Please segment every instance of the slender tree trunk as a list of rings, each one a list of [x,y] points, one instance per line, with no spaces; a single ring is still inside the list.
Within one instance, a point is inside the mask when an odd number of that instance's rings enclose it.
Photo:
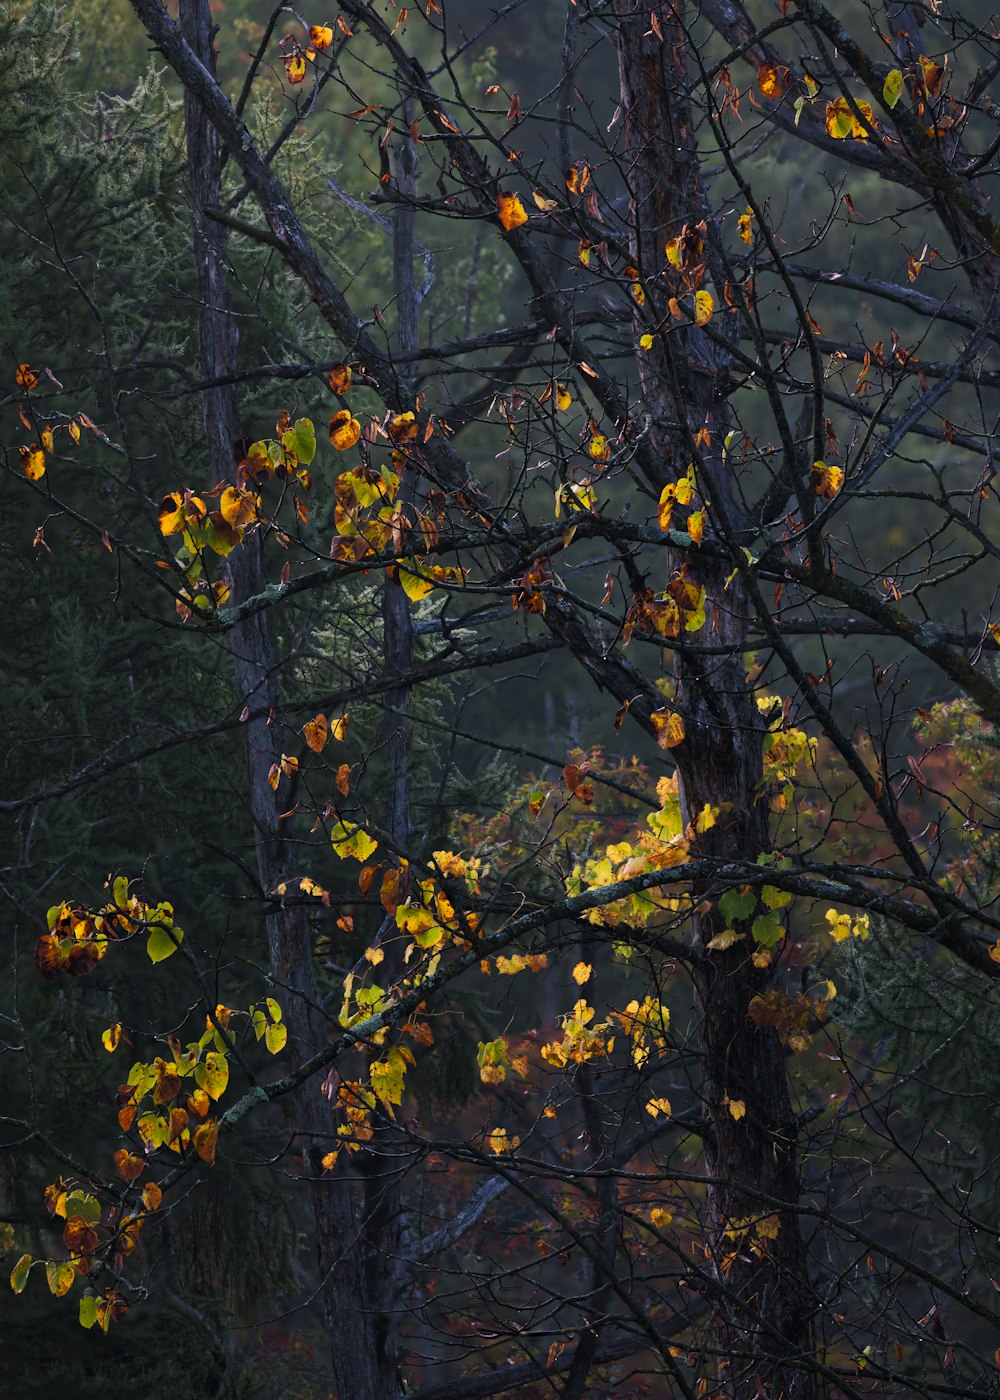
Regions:
[[[301,1136],[303,1169],[309,1189],[325,1319],[340,1400],[390,1400],[398,1394],[396,1359],[382,1332],[381,1274],[370,1269],[358,1244],[359,1220],[354,1183],[340,1173],[324,1174],[320,1161],[333,1132],[332,1115],[316,1083],[306,1083],[296,1096],[293,1111]],[[288,908],[268,898],[273,890],[296,876],[294,854],[283,837],[277,798],[267,779],[279,747],[268,718],[250,719],[245,726],[249,808],[255,831],[257,863],[262,895],[268,902],[266,921],[271,975],[293,1046],[305,1058],[328,1038],[327,1023],[321,1013],[309,925],[302,907]],[[195,228],[194,255],[199,306],[198,325],[201,368],[206,377],[221,377],[236,370],[238,333],[228,287],[224,229],[206,221],[204,210],[219,204],[221,162],[218,136],[195,97],[185,92],[185,117]],[[235,679],[240,702],[254,708],[277,709],[277,661],[266,613],[260,612],[242,622],[232,633]],[[203,412],[213,481],[233,477],[242,434],[237,390],[232,384],[204,391]],[[180,21],[186,40],[210,73],[215,69],[209,0],[180,0]],[[263,581],[259,540],[252,533],[229,557],[236,602],[260,591]]]
[[[772,1029],[756,1030],[746,1016],[749,1002],[768,985],[769,971],[753,966],[749,934],[728,950],[711,954],[695,969],[702,1098],[711,1126],[706,1136],[705,1163],[709,1177],[706,1239],[708,1300],[714,1307],[718,1346],[727,1355],[717,1380],[736,1400],[808,1400],[820,1393],[810,1370],[813,1309],[806,1256],[794,1208],[799,1197],[795,1127],[782,1048]],[[730,562],[685,554],[688,579],[704,587],[710,623],[677,653],[675,706],[685,719],[686,737],[675,753],[680,774],[682,807],[688,821],[708,804],[720,814],[716,826],[697,840],[700,855],[753,861],[769,848],[767,796],[763,793],[762,726],[744,664],[748,632],[748,603]],[[694,119],[686,94],[687,39],[681,0],[662,23],[663,41],[650,32],[649,5],[631,0],[622,7],[619,62],[628,174],[634,219],[633,257],[645,280],[648,298],[662,295],[665,245],[688,225],[703,241],[703,256],[712,268],[714,229],[701,185]],[[664,473],[656,488],[685,474],[694,454],[693,436],[707,427],[712,441],[700,449],[698,487],[711,504],[708,530],[725,539],[739,523],[720,452],[727,411],[717,386],[725,383],[727,367],[703,332],[674,325],[640,360],[641,386]],[[775,1240],[756,1235],[752,1222],[772,1214],[757,1192],[782,1203]],[[703,947],[722,923],[711,912],[693,917],[693,937]],[[746,1104],[745,1116],[735,1118],[726,1105],[731,1099]],[[667,558],[667,574],[685,561]]]

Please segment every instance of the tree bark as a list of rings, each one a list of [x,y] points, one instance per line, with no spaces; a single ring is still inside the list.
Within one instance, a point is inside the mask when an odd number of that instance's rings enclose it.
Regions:
[[[295,1096],[293,1111],[301,1135],[303,1175],[308,1182],[326,1327],[340,1400],[389,1400],[399,1392],[395,1353],[384,1335],[380,1271],[359,1247],[359,1217],[354,1184],[341,1172],[325,1174],[320,1161],[335,1132],[331,1114],[316,1082],[306,1082]],[[268,782],[268,771],[279,755],[273,726],[264,715],[245,724],[249,810],[254,827],[258,873],[264,902],[271,975],[293,1046],[302,1058],[310,1055],[328,1039],[329,1030],[321,1011],[308,918],[302,906],[284,907],[271,893],[296,875],[294,856],[282,834],[277,796]],[[219,379],[237,368],[238,331],[228,287],[224,226],[206,221],[204,210],[219,205],[221,164],[218,135],[197,98],[185,88],[185,121],[195,229],[194,256],[198,297],[199,355],[204,376]],[[249,615],[233,631],[234,674],[240,704],[277,713],[277,659],[266,612]],[[204,391],[203,413],[213,481],[233,477],[242,437],[238,396],[234,383]],[[186,40],[209,74],[215,67],[209,0],[180,0],[180,24]],[[259,538],[250,532],[229,558],[236,603],[261,592],[263,581]]]
[[[748,932],[727,951],[714,952],[694,967],[702,1098],[711,1126],[704,1143],[709,1178],[704,1291],[713,1306],[718,1345],[727,1357],[717,1381],[734,1400],[810,1400],[819,1393],[810,1370],[813,1308],[806,1256],[794,1208],[799,1196],[795,1126],[782,1047],[772,1029],[756,1030],[746,1016],[750,1000],[768,986],[769,972],[751,962],[752,942]],[[719,814],[716,826],[698,838],[698,854],[723,860],[753,860],[769,848],[767,795],[763,792],[762,724],[745,671],[749,616],[747,598],[731,562],[690,552],[667,560],[668,574],[686,562],[688,579],[704,587],[711,624],[677,652],[675,707],[684,718],[686,739],[675,750],[686,822],[708,805]],[[624,4],[619,34],[619,70],[633,225],[632,255],[650,299],[662,295],[665,243],[704,220],[704,260],[718,269],[719,249],[701,182],[693,112],[686,95],[687,38],[682,4],[675,3],[661,40],[650,31],[648,4]],[[697,455],[699,490],[710,506],[706,533],[730,542],[740,523],[719,446],[726,430],[726,409],[716,387],[725,381],[726,365],[702,331],[693,326],[659,337],[639,361],[642,392],[664,474],[653,486],[681,478]],[[775,1240],[758,1237],[752,1223],[773,1213],[757,1193],[784,1203]],[[712,912],[694,914],[692,934],[703,949],[722,921]],[[712,441],[696,453],[694,436],[707,427]],[[730,1100],[745,1103],[745,1115],[737,1119],[728,1109]],[[711,654],[700,652],[700,638],[709,638]]]

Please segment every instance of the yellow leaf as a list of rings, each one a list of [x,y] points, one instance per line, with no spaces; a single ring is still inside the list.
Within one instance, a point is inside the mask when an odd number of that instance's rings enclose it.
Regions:
[[[592,458],[596,461],[604,461],[608,460],[609,453],[606,435],[597,433],[593,435],[590,441],[588,450]]]
[[[883,85],[882,96],[887,107],[891,110],[895,107],[901,95],[903,88],[903,77],[900,69],[893,69],[887,75]]]
[[[113,1053],[116,1049],[121,1040],[122,1028],[120,1023],[115,1022],[102,1033],[101,1040],[104,1047],[109,1053]]]
[[[75,420],[71,420],[68,426],[68,430],[75,444],[79,444],[81,433],[80,425]]]
[[[665,247],[666,256],[671,265],[678,269],[682,267],[681,258],[681,238],[678,236],[668,242]]]
[[[723,1100],[723,1106],[727,1107],[734,1120],[738,1121],[744,1117],[746,1113],[746,1106],[745,1101],[730,1098],[727,1093]]]
[[[663,709],[652,712],[650,718],[656,738],[658,746],[664,749],[672,749],[681,743],[685,736],[685,728],[682,716],[677,713]]]
[[[521,202],[517,195],[507,192],[499,192],[497,198],[497,210],[499,219],[505,231],[511,231],[527,222],[527,215]]]
[[[38,480],[45,474],[46,468],[45,456],[43,450],[38,447],[30,447],[22,446],[19,450],[21,465],[26,478],[33,482]]]
[[[71,1289],[76,1273],[75,1265],[70,1261],[47,1261],[45,1266],[47,1283],[50,1291],[55,1297],[63,1297]]]
[[[288,56],[285,60],[286,76],[289,83],[294,85],[302,82],[305,76],[306,68],[305,58],[300,54],[294,54]]]
[[[520,1137],[509,1138],[505,1128],[496,1128],[491,1132],[488,1140],[491,1150],[497,1155],[514,1151],[520,1143]]]
[[[363,863],[378,849],[378,842],[360,827],[352,828],[339,821],[331,833],[331,843],[336,854],[342,858],[352,857]]]
[[[660,1207],[655,1207],[650,1210],[650,1221],[655,1228],[659,1229],[671,1223],[673,1219],[673,1215],[670,1211]]]
[[[671,1104],[666,1098],[661,1097],[650,1099],[645,1106],[646,1111],[654,1118],[661,1114],[665,1116],[670,1116],[672,1112]]]
[[[827,499],[833,499],[839,492],[843,484],[844,476],[842,469],[834,465],[829,465],[822,461],[815,461],[811,470],[811,485],[816,494]]]
[[[54,436],[51,426],[46,426],[42,431],[40,436],[41,445],[46,452],[52,453],[54,449]]]
[[[676,497],[677,483],[667,483],[660,495],[658,506],[658,524],[661,530],[667,532],[670,528],[673,508]]]
[[[738,217],[739,234],[742,241],[747,244],[751,244],[753,240],[752,227],[752,212],[748,207],[747,212]]]
[[[332,446],[339,451],[345,451],[354,447],[360,439],[360,423],[352,415],[350,411],[345,409],[337,412],[329,419],[329,435]]]
[[[316,50],[322,51],[329,47],[333,40],[333,32],[331,27],[320,25],[311,25],[309,32],[311,41]]]
[[[743,940],[745,935],[728,927],[712,937],[707,946],[710,951],[724,951],[737,942]]]
[[[219,503],[220,512],[227,523],[235,529],[240,529],[257,518],[257,504],[251,496],[228,485],[222,493]]]
[[[568,389],[563,384],[559,383],[556,387],[556,401],[557,407],[560,412],[566,411],[570,406],[572,402],[572,397]]]
[[[399,568],[399,581],[408,599],[413,602],[417,602],[427,596],[433,589],[434,585],[431,579],[420,576],[401,566]]]
[[[349,716],[349,712],[345,712],[334,724],[331,730],[331,734],[334,739],[338,741],[343,741],[346,735]]]
[[[687,521],[687,531],[693,544],[697,546],[701,544],[703,535],[705,516],[705,510],[701,509],[690,514]]]
[[[850,136],[853,126],[854,119],[850,104],[842,96],[826,104],[825,125],[827,134],[834,139],[842,140]]]
[[[643,351],[647,351],[652,348],[654,341],[654,337],[648,333],[644,333],[640,338],[639,343],[640,347]]]
[[[835,139],[842,140],[851,138],[863,141],[868,139],[868,131],[865,124],[869,127],[874,126],[874,116],[871,106],[867,102],[859,101],[854,105],[863,118],[863,123],[855,114],[855,110],[845,97],[841,96],[827,104],[825,123],[827,134]]]
[[[581,986],[585,984],[590,978],[592,974],[592,966],[580,960],[574,967],[571,974],[574,981]]]
[[[269,1024],[266,1029],[264,1039],[267,1050],[273,1055],[277,1054],[286,1046],[288,1035],[287,1028],[284,1023],[280,1022]]]
[[[699,290],[695,296],[695,324],[699,327],[706,325],[710,320],[714,311],[714,300],[711,294],[705,290]]]
[[[417,433],[416,414],[411,410],[392,415],[387,425],[388,436],[394,444],[415,440]]]
[[[194,1075],[197,1086],[213,1100],[218,1100],[226,1089],[229,1079],[229,1065],[227,1057],[219,1051],[208,1051],[204,1060],[195,1066]]]

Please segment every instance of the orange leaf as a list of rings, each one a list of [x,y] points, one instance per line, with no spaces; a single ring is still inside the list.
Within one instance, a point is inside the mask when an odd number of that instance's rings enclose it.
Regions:
[[[129,1183],[134,1181],[141,1175],[145,1168],[145,1162],[143,1158],[130,1153],[124,1147],[115,1152],[113,1158],[116,1168],[125,1181]]]
[[[786,88],[789,72],[787,68],[770,63],[763,63],[758,70],[757,77],[759,89],[765,97],[774,100],[781,97]]]
[[[309,30],[311,42],[317,50],[322,51],[329,47],[333,40],[333,32],[330,26],[312,25]]]
[[[509,232],[527,222],[527,215],[521,202],[516,194],[500,191],[497,196],[497,210],[499,219],[504,229]]]
[[[302,732],[308,747],[315,752],[320,753],[327,742],[329,735],[329,723],[326,715],[318,713],[315,719],[306,723]]]
[[[342,395],[347,393],[351,387],[352,377],[351,367],[345,363],[338,363],[331,368],[328,375],[328,383],[333,392]]]
[[[199,1157],[209,1165],[213,1165],[215,1160],[219,1128],[217,1120],[209,1119],[198,1127],[195,1131],[193,1137],[195,1149]]]
[[[337,772],[335,778],[335,785],[342,796],[348,796],[350,788],[350,774],[351,770],[349,764],[345,763],[338,766]]]
[[[142,1196],[143,1203],[148,1210],[154,1210],[158,1209],[162,1201],[162,1189],[154,1182],[149,1182],[143,1187]]]

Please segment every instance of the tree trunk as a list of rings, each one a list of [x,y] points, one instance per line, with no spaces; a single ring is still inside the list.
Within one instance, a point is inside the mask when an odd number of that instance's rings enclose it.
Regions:
[[[749,1002],[768,985],[769,971],[752,963],[750,931],[729,950],[710,953],[695,971],[703,1107],[711,1125],[705,1139],[705,1163],[709,1178],[704,1289],[713,1308],[718,1347],[727,1355],[717,1381],[734,1400],[806,1400],[821,1393],[810,1371],[813,1309],[805,1251],[794,1208],[799,1196],[795,1126],[782,1047],[772,1029],[756,1030],[746,1016]],[[748,629],[747,599],[731,561],[689,553],[666,561],[667,576],[686,560],[688,579],[704,587],[710,623],[677,651],[675,708],[684,716],[686,737],[676,751],[685,821],[708,805],[719,813],[717,824],[697,840],[699,855],[752,861],[769,848],[767,795],[763,792],[762,724],[744,666]],[[621,96],[634,231],[632,253],[656,324],[669,319],[664,289],[665,243],[705,219],[703,256],[710,270],[719,269],[720,246],[701,184],[693,113],[686,96],[687,39],[681,3],[662,21],[663,41],[651,32],[648,4],[624,4],[619,36]],[[655,488],[682,477],[697,457],[699,492],[710,507],[706,533],[729,542],[740,523],[719,447],[726,431],[726,407],[716,387],[725,383],[727,366],[703,331],[674,324],[640,359],[641,387],[663,473]],[[701,949],[722,925],[717,914],[694,915],[692,934]],[[752,1223],[774,1214],[779,1218],[776,1239],[759,1237]],[[711,440],[696,451],[693,437],[707,427]],[[745,1115],[737,1118],[728,1109],[730,1100],[745,1103]],[[762,1197],[785,1203],[784,1211],[763,1203]],[[636,330],[650,328],[636,313]]]
[[[308,1182],[325,1319],[340,1400],[393,1400],[399,1390],[396,1356],[383,1330],[382,1266],[374,1268],[358,1241],[363,1232],[354,1184],[343,1172],[325,1174],[320,1161],[334,1134],[332,1115],[315,1081],[298,1090],[293,1109],[301,1136],[303,1173]],[[308,919],[302,906],[287,908],[270,897],[276,887],[296,877],[294,854],[282,836],[277,798],[268,781],[268,770],[279,755],[275,727],[264,717],[245,723],[249,810],[254,825],[258,872],[264,900],[271,976],[293,1047],[305,1059],[328,1039],[329,1027],[321,1012]],[[219,204],[221,163],[218,136],[195,97],[185,91],[185,118],[195,226],[194,257],[199,305],[198,323],[201,369],[206,378],[220,378],[236,370],[238,333],[228,288],[224,228],[206,223],[204,210]],[[245,619],[232,633],[235,679],[240,704],[277,711],[277,660],[265,611]],[[204,391],[203,409],[212,480],[233,477],[242,436],[237,390],[230,384]],[[210,74],[215,68],[209,0],[180,0],[180,22],[185,38]],[[229,557],[235,602],[260,592],[263,581],[259,540],[252,532]]]

